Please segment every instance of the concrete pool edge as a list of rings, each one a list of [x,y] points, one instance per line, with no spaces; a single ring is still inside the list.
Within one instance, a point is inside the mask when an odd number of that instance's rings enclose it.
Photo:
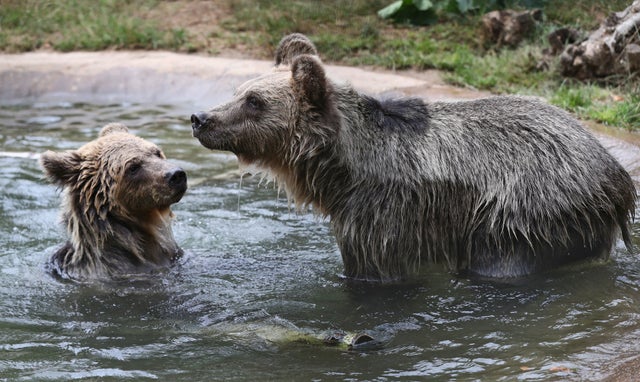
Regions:
[[[46,52],[34,52],[19,54],[0,54],[0,81],[3,85],[0,94],[0,104],[13,104],[23,102],[44,102],[60,99],[82,102],[128,102],[161,104],[182,103],[191,103],[200,108],[211,106],[221,101],[220,94],[232,92],[235,87],[246,80],[271,70],[274,62],[261,60],[246,60],[183,54],[160,51],[107,51],[103,52],[74,52],[68,53]],[[430,100],[443,99],[466,99],[486,96],[490,93],[454,87],[444,84],[436,71],[416,72],[397,72],[366,70],[361,68],[327,65],[327,73],[332,79],[349,82],[360,91],[370,94],[397,93],[416,95]]]

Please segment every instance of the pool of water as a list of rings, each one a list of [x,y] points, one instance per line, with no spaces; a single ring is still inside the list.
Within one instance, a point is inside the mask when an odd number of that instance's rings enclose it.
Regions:
[[[640,353],[640,252],[628,253],[619,242],[609,262],[598,264],[582,264],[507,284],[458,278],[434,266],[410,282],[391,285],[353,284],[340,279],[341,259],[327,222],[309,212],[297,212],[289,208],[285,195],[273,185],[250,177],[239,180],[235,156],[205,150],[190,134],[188,107],[129,104],[95,105],[54,102],[0,107],[0,380],[69,380],[74,379],[194,381],[199,380],[474,380],[590,380],[602,378],[622,362]],[[168,157],[188,171],[190,187],[182,201],[175,206],[174,234],[187,254],[172,271],[147,279],[108,285],[83,285],[56,280],[45,272],[46,260],[65,237],[58,223],[60,192],[44,182],[36,157],[42,151],[74,149],[95,138],[104,123],[122,121],[135,133],[160,145]],[[382,346],[362,351],[291,341],[291,332],[320,337],[331,331],[366,332],[383,342]],[[634,243],[640,248],[640,224],[633,225]]]

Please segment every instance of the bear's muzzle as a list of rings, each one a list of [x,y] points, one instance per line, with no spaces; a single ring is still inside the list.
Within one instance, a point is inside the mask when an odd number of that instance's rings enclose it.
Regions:
[[[207,123],[208,115],[204,112],[200,111],[195,113],[191,115],[191,120],[193,132],[193,137],[198,137],[198,134],[203,126]]]
[[[167,171],[164,175],[164,180],[173,191],[174,197],[175,202],[179,201],[186,191],[187,189],[187,176],[185,171],[181,167],[177,167]]]
[[[176,168],[172,170],[167,172],[166,172],[164,176],[167,181],[169,185],[175,188],[181,188],[185,186],[187,179],[185,171],[180,168]]]

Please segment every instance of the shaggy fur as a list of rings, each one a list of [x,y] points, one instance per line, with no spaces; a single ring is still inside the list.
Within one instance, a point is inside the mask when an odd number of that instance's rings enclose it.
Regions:
[[[155,145],[131,134],[125,126],[120,124],[109,124],[102,129],[99,138],[76,150],[59,153],[48,151],[42,155],[41,162],[48,180],[62,188],[64,193],[62,220],[70,239],[50,259],[55,272],[62,276],[80,280],[113,278],[166,266],[183,253],[174,239],[171,227],[172,213],[169,206],[179,201],[187,189],[186,176],[183,170],[167,162],[163,152]]]
[[[271,73],[240,85],[232,102],[192,116],[193,135],[207,148],[234,152],[242,163],[255,165],[274,175],[298,205],[310,204],[330,218],[348,277],[372,280],[401,279],[424,263],[444,262],[451,270],[498,278],[518,277],[580,259],[608,257],[618,231],[630,247],[629,222],[635,208],[636,191],[629,175],[574,118],[560,109],[527,97],[496,97],[473,101],[429,104],[416,98],[381,100],[357,93],[352,87],[327,80],[318,56],[306,54],[316,47],[302,47],[300,35],[284,38],[278,50],[281,64]]]

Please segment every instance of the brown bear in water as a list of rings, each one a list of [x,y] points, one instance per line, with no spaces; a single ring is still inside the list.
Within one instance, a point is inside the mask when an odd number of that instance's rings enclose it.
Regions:
[[[182,169],[169,163],[160,149],[154,144],[131,134],[124,125],[112,123],[105,126],[101,131],[98,139],[86,144],[77,150],[60,153],[48,151],[41,156],[41,163],[48,179],[63,189],[64,197],[62,219],[69,237],[68,242],[53,254],[51,261],[54,271],[61,276],[79,280],[116,278],[136,273],[142,273],[168,265],[182,254],[173,236],[171,225],[172,212],[169,207],[181,199],[187,188],[186,174]]]
[[[608,257],[619,231],[628,247],[631,243],[628,224],[635,210],[636,191],[630,176],[579,122],[562,110],[531,98],[508,96],[461,102],[427,102],[414,98],[380,100],[357,92],[349,85],[329,81],[313,44],[303,34],[285,36],[277,50],[274,71],[240,85],[232,102],[191,116],[193,135],[208,149],[232,151],[241,161],[271,173],[298,205],[312,204],[320,213],[329,216],[343,259],[346,277],[380,281],[402,278],[423,264],[440,261],[453,271],[498,278],[518,277],[580,259]]]

